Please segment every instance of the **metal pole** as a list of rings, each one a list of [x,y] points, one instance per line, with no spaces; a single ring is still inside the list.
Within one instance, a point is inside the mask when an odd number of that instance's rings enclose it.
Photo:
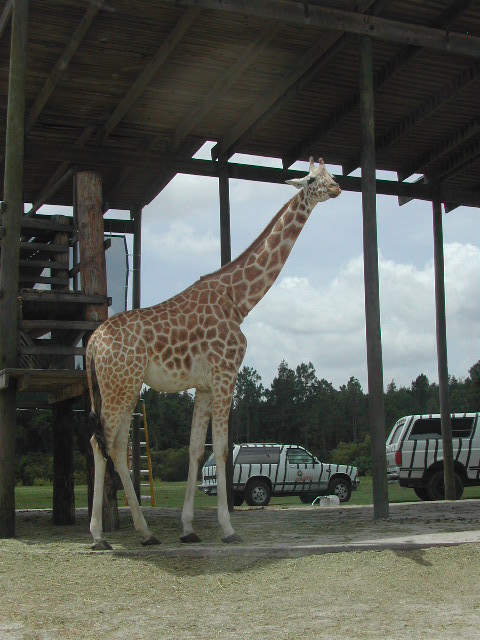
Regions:
[[[230,219],[229,181],[227,161],[223,159],[219,161],[219,191],[220,213],[221,264],[222,267],[231,261],[231,242]],[[233,484],[233,430],[232,415],[233,403],[229,414],[228,433],[228,455],[226,463],[226,472],[227,498],[229,511],[233,513],[234,507]]]
[[[374,98],[371,41],[368,36],[360,37],[360,104],[362,143],[361,154],[364,266],[366,333],[369,403],[369,418],[371,438],[374,517],[378,519],[389,517],[388,489],[386,467],[385,428],[385,416],[383,386],[383,369],[381,335],[376,208],[376,182],[374,115]]]
[[[26,62],[28,18],[28,0],[15,0],[13,4],[11,36],[9,81],[5,151],[4,190],[4,202],[2,220],[2,246],[0,262],[0,369],[15,367],[17,362],[18,309],[17,305],[19,268],[19,243],[23,205],[23,166]],[[0,392],[0,537],[15,537],[15,514],[14,475],[16,401],[16,385],[11,385]]]
[[[456,500],[451,420],[450,414],[448,376],[446,325],[445,302],[444,269],[442,214],[441,203],[437,201],[432,202],[433,210],[434,263],[435,275],[436,330],[437,350],[437,361],[439,381],[439,393],[441,417],[441,425],[443,448],[444,468],[445,500]]]
[[[132,292],[132,309],[139,309],[141,305],[141,232],[142,210],[143,209],[139,208],[131,211],[131,216],[133,219],[133,269]]]

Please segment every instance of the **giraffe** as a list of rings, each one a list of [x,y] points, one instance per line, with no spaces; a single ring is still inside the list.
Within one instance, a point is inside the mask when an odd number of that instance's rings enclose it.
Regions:
[[[298,189],[298,193],[282,207],[260,235],[240,256],[217,271],[203,277],[184,291],[162,303],[151,307],[123,312],[108,318],[91,336],[86,349],[86,370],[92,406],[90,416],[95,469],[94,494],[90,529],[93,539],[93,549],[112,549],[102,532],[102,501],[106,462],[111,460],[123,483],[135,528],[139,534],[143,545],[159,544],[157,538],[150,532],[137,500],[127,466],[126,450],[131,417],[143,384],[164,392],[175,392],[196,388],[189,449],[189,470],[181,519],[183,527],[181,542],[192,543],[201,541],[193,530],[194,498],[199,465],[203,459],[207,427],[211,418],[213,447],[216,462],[218,501],[218,521],[223,533],[222,541],[226,543],[242,541],[232,527],[227,502],[225,466],[228,450],[228,420],[236,378],[246,350],[246,339],[240,328],[242,321],[268,291],[280,273],[299,234],[316,204],[338,196],[342,191],[328,172],[321,158],[318,167],[310,157],[310,171],[305,177],[286,181]]]

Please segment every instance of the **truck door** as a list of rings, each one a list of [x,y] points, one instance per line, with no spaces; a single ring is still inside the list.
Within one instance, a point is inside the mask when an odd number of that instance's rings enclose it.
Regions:
[[[319,489],[319,479],[322,465],[315,461],[314,457],[309,452],[302,448],[290,447],[286,453],[286,482],[285,491],[295,493],[303,492],[312,493]]]

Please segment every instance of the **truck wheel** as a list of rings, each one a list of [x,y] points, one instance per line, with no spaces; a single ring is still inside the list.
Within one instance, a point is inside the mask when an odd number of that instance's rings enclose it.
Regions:
[[[443,500],[445,497],[444,474],[443,469],[439,469],[432,474],[427,481],[426,490],[430,500]],[[454,475],[455,481],[456,499],[460,499],[463,493],[463,483],[461,478],[456,472]]]
[[[265,482],[258,480],[252,480],[247,486],[245,493],[245,500],[248,506],[267,506],[270,500],[271,493],[269,487]]]
[[[413,490],[417,497],[422,500],[427,501],[431,500],[430,499],[429,495],[428,497],[427,489],[424,487],[414,487]]]
[[[244,494],[240,492],[234,490],[233,497],[234,506],[240,506],[243,504],[244,500]]]
[[[349,483],[346,479],[340,478],[333,478],[330,482],[328,488],[328,494],[332,494],[337,496],[341,502],[348,502],[351,496],[351,488]]]

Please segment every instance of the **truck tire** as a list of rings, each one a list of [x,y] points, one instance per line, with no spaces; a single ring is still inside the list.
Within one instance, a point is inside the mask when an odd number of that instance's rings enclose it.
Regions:
[[[413,487],[413,490],[417,497],[422,500],[427,501],[431,500],[425,487]]]
[[[338,477],[331,480],[328,487],[328,494],[336,495],[339,499],[341,503],[348,502],[351,496],[351,487],[349,481],[344,478]]]
[[[426,489],[428,496],[431,500],[444,500],[445,496],[444,477],[444,473],[443,469],[439,469],[431,474],[427,480]],[[463,483],[461,477],[456,473],[454,473],[456,493],[456,499],[460,499],[463,493]]]
[[[258,480],[253,480],[247,484],[245,495],[245,500],[248,506],[267,506],[270,500],[271,494],[270,488],[268,486],[265,482]]]

